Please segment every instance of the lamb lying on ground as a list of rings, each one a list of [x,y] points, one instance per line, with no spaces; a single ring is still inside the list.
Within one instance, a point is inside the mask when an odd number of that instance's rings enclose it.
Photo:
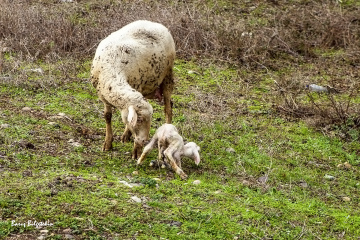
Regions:
[[[172,112],[170,99],[174,84],[172,70],[175,57],[175,43],[168,29],[161,24],[142,20],[130,23],[101,41],[96,51],[91,70],[91,79],[92,85],[96,88],[98,96],[104,104],[104,115],[106,123],[106,134],[103,149],[104,151],[112,149],[113,134],[111,125],[112,111],[112,107],[118,108],[121,112],[122,120],[126,127],[121,139],[122,143],[128,141],[133,134],[134,138],[134,147],[132,156],[135,160],[140,154],[145,142],[149,139],[150,128],[153,109],[146,99],[150,99],[155,98],[164,99],[166,122],[171,124]]]
[[[183,138],[179,134],[175,126],[171,124],[165,124],[158,128],[153,137],[149,143],[145,147],[140,157],[137,162],[138,166],[142,163],[148,153],[157,145],[159,150],[159,161],[164,161],[171,166],[171,167],[182,179],[186,179],[187,175],[183,171],[181,168],[181,156],[189,157],[194,160],[197,166],[200,162],[200,158],[199,154],[200,148],[196,143],[190,142],[184,145]]]

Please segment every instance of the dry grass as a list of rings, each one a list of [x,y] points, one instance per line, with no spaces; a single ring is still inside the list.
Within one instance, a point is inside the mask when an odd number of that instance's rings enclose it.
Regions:
[[[239,68],[271,72],[282,71],[290,65],[299,68],[290,74],[281,74],[275,77],[277,86],[274,102],[281,113],[291,117],[312,117],[314,125],[343,124],[360,112],[360,107],[355,103],[359,87],[357,82],[360,62],[360,5],[351,0],[343,1],[311,1],[297,0],[290,4],[286,0],[272,1],[173,1],[169,0],[161,1],[133,0],[78,1],[71,3],[64,3],[58,0],[16,1],[5,0],[0,2],[0,52],[15,52],[19,61],[37,62],[40,60],[49,63],[72,59],[91,59],[99,41],[110,33],[137,19],[146,19],[160,22],[169,28],[175,39],[178,59],[209,59],[229,63]],[[307,95],[309,102],[304,102],[304,87],[306,83],[319,83],[318,79],[313,79],[317,71],[319,76],[328,76],[325,81],[320,80],[320,84],[327,84],[341,90],[344,97],[338,98],[331,95],[320,99],[311,99],[311,95]],[[200,108],[228,110],[227,91],[218,94],[223,97],[197,95],[197,102],[203,104]],[[77,71],[71,64],[61,63],[63,76],[69,80],[67,73]],[[17,69],[13,64],[2,64],[0,59],[0,71],[7,73]],[[32,81],[36,88],[47,83]],[[22,70],[22,75],[29,79],[28,72]],[[304,64],[315,66],[311,69],[303,68]],[[210,101],[200,101],[203,97]]]
[[[57,0],[21,1],[4,1],[0,2],[0,37],[3,46],[25,55],[30,58],[52,58],[58,56],[88,57],[92,55],[99,41],[110,33],[128,23],[138,19],[147,19],[160,22],[167,26],[173,34],[177,45],[178,55],[183,58],[204,57],[224,60],[239,64],[275,66],[273,59],[291,59],[296,61],[315,56],[314,51],[319,48],[344,48],[350,54],[359,53],[360,23],[359,17],[360,13],[359,6],[350,3],[345,9],[334,1],[325,1],[321,3],[297,0],[292,6],[281,1],[266,2],[210,1],[147,1],[143,0],[129,1],[79,1],[75,3],[63,3]]]

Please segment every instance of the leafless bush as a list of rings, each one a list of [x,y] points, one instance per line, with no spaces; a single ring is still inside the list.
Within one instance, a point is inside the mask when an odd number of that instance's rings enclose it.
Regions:
[[[215,58],[233,62],[260,65],[274,65],[273,59],[280,59],[289,58],[296,61],[302,57],[314,56],[314,49],[321,48],[344,48],[359,51],[360,29],[360,9],[355,7],[343,9],[334,1],[326,1],[322,3],[305,1],[300,1],[293,5],[280,1],[275,6],[268,3],[249,2],[245,4],[229,1],[229,7],[220,4],[210,5],[206,0],[196,1],[149,1],[141,0],[116,2],[111,0],[99,1],[80,1],[73,3],[65,3],[56,0],[22,1],[13,1],[5,0],[0,2],[0,38],[3,45],[12,49],[17,52],[22,52],[33,58],[51,57],[55,54],[62,56],[85,57],[92,56],[99,41],[110,33],[118,29],[128,23],[138,19],[146,19],[161,22],[169,28],[174,36],[179,56],[183,58],[202,57]]]

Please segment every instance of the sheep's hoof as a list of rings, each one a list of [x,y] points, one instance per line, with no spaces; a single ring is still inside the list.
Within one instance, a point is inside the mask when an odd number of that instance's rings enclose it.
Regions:
[[[125,143],[130,141],[131,133],[130,134],[124,133],[121,137],[121,142],[124,143]]]
[[[103,146],[102,151],[108,151],[112,150],[112,144],[108,144],[105,142]]]

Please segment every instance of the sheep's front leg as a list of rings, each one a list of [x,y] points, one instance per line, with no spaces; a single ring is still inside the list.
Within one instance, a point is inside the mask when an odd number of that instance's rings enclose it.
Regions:
[[[132,134],[127,125],[126,126],[124,132],[121,137],[121,142],[124,143],[129,141]]]
[[[165,107],[164,108],[165,113],[166,123],[171,124],[172,120],[172,110],[171,95],[174,87],[174,83],[172,69],[167,76],[165,78],[162,84],[163,84],[163,94]]]
[[[106,133],[105,140],[102,151],[107,151],[112,149],[112,146],[113,136],[111,123],[112,115],[112,108],[110,105],[104,104],[104,116],[106,124]]]
[[[183,180],[187,178],[188,177],[183,171],[180,167],[178,167],[176,163],[177,161],[178,160],[174,159],[173,155],[175,151],[171,148],[167,148],[164,152],[164,153],[168,160],[172,168]]]

